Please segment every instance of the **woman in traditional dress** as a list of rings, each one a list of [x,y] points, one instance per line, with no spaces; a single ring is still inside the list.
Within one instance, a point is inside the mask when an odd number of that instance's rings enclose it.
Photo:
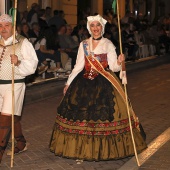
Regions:
[[[94,161],[116,159],[134,155],[133,143],[131,137],[124,93],[123,87],[114,73],[121,70],[121,64],[124,60],[124,55],[120,55],[117,57],[114,46],[111,41],[103,37],[106,20],[99,15],[95,16],[91,16],[87,17],[87,27],[91,36],[90,38],[81,42],[79,47],[76,64],[67,81],[64,91],[64,96],[57,110],[56,120],[54,125],[49,147],[50,149],[55,155],[70,158],[82,160]],[[144,139],[141,133],[138,120],[130,105],[130,113],[134,137],[137,150],[139,153],[147,147]]]

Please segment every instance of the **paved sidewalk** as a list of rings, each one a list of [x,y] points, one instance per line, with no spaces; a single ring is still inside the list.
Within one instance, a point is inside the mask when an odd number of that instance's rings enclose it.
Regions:
[[[154,140],[149,144],[147,149],[140,154],[138,154],[137,158],[139,163],[139,167],[137,164],[137,161],[135,157],[134,157],[127,162],[120,168],[117,170],[169,170],[170,168],[170,127],[161,134]]]
[[[168,141],[152,156],[138,169],[140,170],[170,170],[170,140]]]

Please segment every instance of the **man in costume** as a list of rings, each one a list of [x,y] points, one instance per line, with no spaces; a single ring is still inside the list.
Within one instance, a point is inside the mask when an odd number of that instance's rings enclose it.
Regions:
[[[14,35],[16,36],[15,42],[15,46],[13,46],[13,28],[12,19],[8,14],[4,14],[0,16],[0,162],[1,162],[3,154],[5,150],[10,137],[11,131],[12,108],[12,74],[14,74],[14,97],[15,103],[14,101],[15,106],[14,115],[14,136],[17,143],[14,149],[14,155],[21,152],[27,150],[26,141],[23,135],[20,121],[23,102],[25,90],[25,85],[24,81],[26,76],[34,73],[37,67],[38,60],[34,49],[31,43],[27,39],[23,37],[18,34]],[[12,73],[12,64],[14,64],[14,73]],[[14,52],[14,47],[15,49],[15,55]]]
[[[55,153],[55,155],[75,159],[93,161],[117,159],[120,159],[134,154],[133,144],[131,138],[130,128],[126,106],[124,89],[114,73],[120,71],[124,60],[124,54],[117,56],[115,48],[111,41],[103,37],[105,25],[107,21],[99,15],[87,17],[87,29],[92,36],[80,43],[75,67],[74,68],[67,81],[64,91],[64,96],[57,110],[57,114],[55,123],[53,129],[50,144],[49,146],[51,151]],[[146,148],[146,144],[140,129],[138,120],[132,108],[130,108],[130,117],[132,122],[133,131],[138,153]]]

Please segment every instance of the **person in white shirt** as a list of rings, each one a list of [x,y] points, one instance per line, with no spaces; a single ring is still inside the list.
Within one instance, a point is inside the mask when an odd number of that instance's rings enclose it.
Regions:
[[[103,37],[104,30],[106,22],[106,20],[99,15],[87,17],[87,27],[91,37],[81,42],[79,47],[76,64],[66,83],[64,90],[64,96],[57,110],[56,120],[53,129],[49,147],[51,152],[58,156],[59,156],[81,160],[95,161],[117,159],[133,155],[134,151],[133,144],[131,139],[130,126],[128,120],[124,91],[120,82],[114,72],[117,72],[121,70],[121,64],[125,59],[123,54],[117,56],[114,46],[111,41]],[[137,150],[141,151],[146,148],[146,144],[142,135],[144,135],[140,129],[138,120],[136,117],[132,108],[130,108],[130,112]]]
[[[38,70],[39,74],[40,74],[47,69],[47,72],[65,72],[65,71],[61,66],[61,54],[58,49],[56,41],[56,35],[52,28],[45,28],[41,33],[40,35],[34,43],[34,44],[38,59],[39,59],[38,68]],[[48,65],[47,60],[46,62],[47,58],[55,62],[54,63],[53,66],[51,66],[48,70]]]
[[[11,118],[13,106],[12,105],[12,64],[14,64],[14,103],[15,107],[14,112],[14,136],[17,143],[14,149],[14,154],[16,154],[27,150],[26,141],[24,136],[22,132],[20,120],[21,118],[21,113],[22,109],[25,90],[25,77],[29,75],[34,73],[37,67],[38,60],[34,49],[31,43],[25,38],[18,34],[16,34],[15,45],[15,53],[14,55],[13,38],[13,28],[12,19],[8,14],[4,14],[0,16],[0,36],[1,34],[0,43],[0,55],[1,53],[0,60],[0,162],[1,162],[3,154],[6,148],[11,132]],[[8,154],[12,154],[9,151]]]

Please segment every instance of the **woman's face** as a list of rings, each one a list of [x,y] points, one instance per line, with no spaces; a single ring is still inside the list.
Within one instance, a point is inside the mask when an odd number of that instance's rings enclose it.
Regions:
[[[102,35],[102,24],[101,26],[100,22],[96,21],[93,21],[90,25],[90,29],[93,37],[98,37]]]

